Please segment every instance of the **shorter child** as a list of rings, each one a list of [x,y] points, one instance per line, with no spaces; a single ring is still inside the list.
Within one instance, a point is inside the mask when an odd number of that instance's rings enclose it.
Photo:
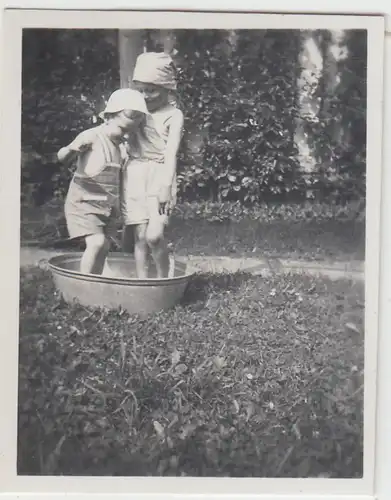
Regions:
[[[120,215],[120,188],[122,163],[120,145],[127,133],[132,133],[142,122],[148,113],[145,101],[141,93],[130,89],[121,89],[116,91],[110,96],[105,109],[100,115],[104,123],[96,127],[81,132],[72,143],[58,151],[58,160],[63,161],[75,161],[76,169],[69,188],[65,203],[65,215],[70,238],[85,238],[86,248],[81,260],[80,271],[86,274],[102,274],[109,247],[107,232],[113,218]]]

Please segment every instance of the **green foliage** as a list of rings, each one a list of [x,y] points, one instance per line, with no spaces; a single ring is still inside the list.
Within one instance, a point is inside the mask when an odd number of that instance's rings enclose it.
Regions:
[[[279,221],[286,221],[291,223],[311,221],[356,221],[360,212],[362,207],[358,204],[353,202],[348,204],[342,205],[330,203],[325,203],[307,202],[299,204],[285,203],[255,203],[250,206],[246,206],[238,201],[234,202],[219,202],[200,201],[189,203],[183,203],[177,206],[173,215],[179,214],[185,220],[203,220],[209,222],[224,222],[222,221],[242,222],[248,219],[264,223],[273,223]]]
[[[54,191],[63,196],[72,174],[66,167],[58,165],[55,158],[57,151],[72,140],[81,131],[92,126],[94,117],[104,107],[104,101],[119,84],[119,73],[116,32],[107,30],[24,30],[23,42],[22,143],[24,155],[22,163],[22,174],[23,194],[32,196],[41,201]]]
[[[181,191],[187,195],[192,191],[200,189],[218,200],[239,200],[253,203],[271,195],[275,197],[297,190],[299,186],[297,153],[293,138],[296,111],[294,82],[297,69],[296,60],[298,50],[295,32],[259,31],[241,31],[234,38],[224,31],[179,32],[177,39],[178,53],[175,58],[179,69],[181,98],[185,104],[184,109],[189,125],[189,135],[184,145],[183,168],[179,176]],[[194,130],[199,131],[198,159],[191,156]]]
[[[179,99],[186,117],[186,131],[179,157],[179,195],[183,200],[206,199],[217,201],[239,201],[245,205],[267,201],[297,201],[308,195],[308,189],[327,200],[344,201],[365,195],[366,125],[366,32],[348,31],[346,43],[350,55],[336,68],[341,81],[329,89],[326,70],[316,91],[321,104],[318,121],[304,120],[304,128],[316,161],[316,171],[308,175],[303,174],[294,137],[299,113],[297,80],[301,70],[298,57],[305,34],[297,30],[243,30],[232,32],[221,30],[177,30],[175,62],[179,79]],[[63,197],[71,175],[68,169],[57,165],[54,156],[59,148],[70,141],[79,131],[92,125],[94,117],[104,104],[104,100],[119,84],[117,32],[108,30],[24,30],[22,142],[23,150],[22,180],[24,197],[40,199],[55,192]],[[325,56],[331,32],[320,31],[315,33],[316,42]],[[161,50],[151,35],[152,31],[147,29],[148,50]]]
[[[336,71],[340,78],[338,83],[328,87],[324,71],[320,86],[315,94],[321,103],[318,121],[307,120],[306,129],[317,163],[317,177],[312,179],[312,188],[322,188],[323,194],[336,200],[342,200],[365,197],[366,163],[366,103],[367,41],[365,31],[353,30],[346,32],[345,44],[348,51],[348,57],[336,63]],[[320,31],[320,43],[325,61],[326,52],[329,41],[329,33]]]

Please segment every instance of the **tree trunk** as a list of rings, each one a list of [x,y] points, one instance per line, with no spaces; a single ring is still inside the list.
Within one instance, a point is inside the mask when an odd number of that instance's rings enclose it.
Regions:
[[[308,135],[305,130],[305,122],[317,122],[319,118],[320,102],[316,94],[319,87],[323,69],[323,56],[312,31],[306,31],[303,33],[301,51],[299,55],[299,61],[300,71],[297,82],[298,90],[298,100],[299,116],[296,129],[295,140],[299,150],[300,161],[303,169],[308,173],[313,172],[315,163],[314,159],[308,139]]]
[[[321,101],[319,95],[324,63],[321,49],[317,39],[317,33],[313,31],[307,30],[302,32],[301,46],[299,57],[299,72],[297,81],[298,95],[298,109],[299,115],[297,119],[295,135],[295,140],[299,153],[299,162],[308,182],[308,188],[306,192],[307,198],[313,198],[314,194],[311,188],[316,166],[316,161],[315,152],[312,147],[308,131],[311,123],[316,124],[319,120],[319,114],[321,106]]]
[[[326,95],[330,100],[330,98],[338,95],[338,87],[341,82],[341,72],[340,63],[348,58],[348,49],[346,43],[346,32],[342,30],[333,30],[330,34],[330,40],[327,46],[325,57],[325,68],[324,72],[325,90]],[[344,131],[343,123],[339,121],[335,121],[332,132],[332,137],[333,141],[338,142],[344,139],[348,140],[349,131],[347,127]],[[325,102],[324,111],[325,112],[333,113],[329,100]]]
[[[333,103],[338,95],[341,73],[340,63],[348,57],[348,51],[346,43],[346,32],[341,30],[334,30],[326,32],[307,31],[303,32],[301,50],[299,58],[300,73],[298,79],[299,103],[299,117],[296,130],[295,140],[299,150],[299,157],[301,165],[309,180],[316,174],[316,161],[321,161],[326,169],[330,167],[330,160],[327,156],[323,158],[316,158],[316,151],[310,145],[311,124],[317,124],[323,120],[330,122],[330,116],[336,112]],[[349,141],[349,131],[340,120],[335,120],[331,128],[324,132],[328,134],[332,143],[336,144]],[[306,196],[313,197],[310,186]]]
[[[132,87],[132,76],[138,55],[144,52],[144,30],[119,30],[119,48],[120,70],[120,82],[121,88],[125,88]]]

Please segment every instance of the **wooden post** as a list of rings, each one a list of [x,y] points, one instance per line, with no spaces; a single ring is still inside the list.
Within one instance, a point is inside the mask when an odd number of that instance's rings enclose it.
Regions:
[[[176,40],[175,32],[172,30],[154,30],[149,32],[150,38],[152,45],[152,50],[158,52],[162,51],[172,56],[174,55]]]
[[[120,71],[120,82],[121,88],[127,88],[132,86],[132,78],[133,72],[138,55],[144,52],[144,34],[143,30],[119,30],[119,49]]]

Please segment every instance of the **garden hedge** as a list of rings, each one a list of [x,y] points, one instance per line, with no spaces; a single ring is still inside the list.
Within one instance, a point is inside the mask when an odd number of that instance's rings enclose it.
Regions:
[[[364,196],[365,190],[366,70],[366,32],[348,31],[346,38],[349,56],[338,69],[340,81],[330,94],[321,80],[317,91],[322,104],[318,121],[305,123],[306,132],[316,160],[316,170],[310,175],[305,174],[300,164],[294,136],[299,115],[297,78],[301,70],[298,59],[304,34],[297,30],[241,30],[233,34],[222,30],[177,30],[174,58],[178,69],[179,85],[178,100],[186,115],[186,130],[179,161],[179,195],[186,200],[200,198],[218,201],[239,200],[244,203],[255,203],[267,200],[297,200],[309,195],[343,201]],[[110,93],[119,86],[118,33],[114,30],[25,30],[23,44],[22,139],[22,195],[27,201],[39,203],[55,194],[64,196],[71,174],[71,170],[57,164],[55,157],[56,151],[84,128],[92,126]],[[349,140],[334,135],[336,123],[348,132]],[[160,50],[150,33],[145,32],[149,50]],[[330,32],[320,31],[318,37],[322,46],[327,46]]]

